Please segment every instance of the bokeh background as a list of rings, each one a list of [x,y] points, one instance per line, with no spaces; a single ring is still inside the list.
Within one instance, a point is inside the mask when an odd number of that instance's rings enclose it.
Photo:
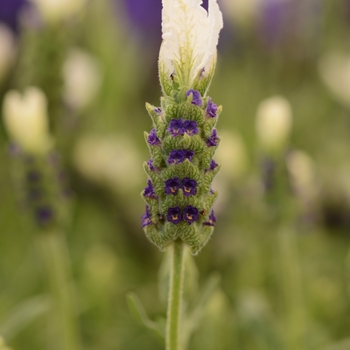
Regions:
[[[220,194],[216,205],[217,225],[211,241],[195,259],[198,268],[195,280],[200,290],[209,275],[220,274],[220,284],[203,310],[202,320],[190,344],[190,349],[265,350],[301,349],[345,350],[350,348],[350,0],[219,0],[225,21],[218,49],[218,65],[209,94],[217,104],[224,105],[217,128],[223,137],[216,159],[223,166],[215,184]],[[161,0],[98,0],[82,1],[78,11],[54,25],[47,25],[32,2],[21,0],[1,0],[0,5],[0,102],[8,89],[37,85],[48,95],[51,129],[69,188],[69,223],[65,230],[74,284],[83,349],[108,350],[163,349],[162,341],[134,319],[127,308],[126,293],[133,291],[138,295],[151,319],[165,317],[166,303],[159,293],[158,273],[164,255],[144,237],[140,219],[145,207],[139,195],[147,181],[141,165],[150,158],[142,133],[151,129],[151,122],[144,107],[146,101],[158,106],[161,93],[157,72],[157,59],[161,38]],[[37,246],[38,232],[16,181],[18,172],[2,120],[0,123],[0,334],[12,350],[55,349],[54,340],[50,336],[50,295],[45,267]],[[259,145],[255,124],[258,106],[265,99],[276,95],[283,96],[290,104],[293,122],[286,149],[274,162],[287,167],[289,175],[271,172],[271,161]],[[296,151],[299,156],[295,162],[289,160]],[[279,177],[288,179],[282,186]]]

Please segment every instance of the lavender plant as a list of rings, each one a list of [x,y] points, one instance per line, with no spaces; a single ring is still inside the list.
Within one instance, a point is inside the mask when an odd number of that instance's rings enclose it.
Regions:
[[[216,219],[212,207],[217,194],[210,186],[220,167],[212,158],[220,141],[215,128],[221,110],[207,94],[216,67],[216,49],[220,31],[223,25],[222,16],[216,0],[210,0],[208,12],[201,6],[202,0],[163,0],[162,19],[163,40],[159,56],[159,76],[163,94],[159,108],[146,103],[146,108],[153,122],[153,127],[150,133],[144,133],[152,157],[143,166],[149,178],[147,186],[141,194],[146,204],[146,211],[142,218],[142,225],[148,239],[164,252],[169,246],[173,253],[170,277],[166,337],[166,348],[173,350],[181,348],[180,329],[181,308],[184,268],[184,252],[185,246],[189,247],[193,255],[197,254],[208,241],[213,232]]]

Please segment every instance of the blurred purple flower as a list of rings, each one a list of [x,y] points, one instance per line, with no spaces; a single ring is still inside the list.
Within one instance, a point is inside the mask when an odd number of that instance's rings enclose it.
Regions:
[[[26,3],[26,0],[1,0],[0,3],[0,22],[2,22],[6,24],[13,29],[16,30],[18,29],[18,16],[20,11]]]

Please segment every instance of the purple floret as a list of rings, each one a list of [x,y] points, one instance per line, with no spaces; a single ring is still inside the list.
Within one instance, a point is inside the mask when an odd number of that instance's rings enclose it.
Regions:
[[[216,216],[215,218],[214,212],[212,209],[211,212],[209,216],[209,220],[208,221],[203,223],[203,225],[208,226],[215,226],[216,220]]]
[[[202,101],[200,92],[196,90],[191,89],[187,91],[186,94],[187,98],[191,93],[192,95],[192,101],[191,103],[197,106],[201,106],[202,105]]]
[[[196,221],[198,220],[199,216],[199,212],[197,208],[190,205],[188,207],[187,205],[184,209],[183,219],[189,224],[191,224]]]
[[[184,134],[183,121],[182,119],[172,119],[170,122],[168,129],[167,129],[174,137],[179,135],[183,135]]]
[[[207,145],[208,147],[217,146],[219,139],[217,135],[217,130],[215,129],[213,129],[212,133],[208,140],[207,141]]]
[[[52,221],[53,217],[53,211],[51,207],[47,205],[46,205],[36,209],[35,216],[36,219],[38,224],[41,226],[46,225]]]
[[[182,220],[181,210],[179,207],[175,207],[173,208],[168,208],[167,219],[168,221],[174,223],[172,224],[177,224],[181,222]]]
[[[195,195],[197,192],[197,183],[195,180],[188,178],[184,178],[182,182],[182,189],[185,196]]]
[[[148,226],[152,224],[151,215],[149,206],[146,206],[146,210],[145,214],[141,217],[142,219],[142,227],[144,227]]]
[[[154,145],[160,145],[161,142],[160,141],[158,137],[157,136],[155,128],[153,128],[150,132],[149,137],[148,135],[148,140],[147,140],[149,144]]]
[[[155,169],[154,163],[153,159],[149,159],[147,162],[147,164],[151,171],[154,171]]]
[[[194,151],[192,150],[183,150],[184,158],[190,160],[188,161],[192,161],[194,155]]]
[[[216,104],[212,102],[213,101],[209,98],[207,107],[206,111],[208,116],[212,118],[215,118],[217,114],[217,110],[218,108]]]
[[[172,178],[165,181],[165,193],[168,194],[176,195],[181,185],[180,179],[177,177],[173,178]]]
[[[168,163],[171,164],[177,164],[183,162],[185,160],[184,151],[182,150],[172,150],[169,155],[168,159]]]
[[[194,135],[198,133],[197,122],[195,121],[186,120],[183,124],[183,128],[184,132],[185,132],[189,135]]]
[[[157,198],[156,194],[155,194],[153,185],[150,179],[148,179],[148,184],[146,188],[144,190],[143,194],[146,198],[150,198],[155,199]]]

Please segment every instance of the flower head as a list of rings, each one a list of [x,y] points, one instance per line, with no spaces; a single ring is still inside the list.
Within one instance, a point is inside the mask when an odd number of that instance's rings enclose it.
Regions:
[[[182,150],[172,150],[169,155],[168,159],[168,163],[171,164],[177,164],[183,162],[185,159],[184,155],[184,151]]]
[[[188,207],[187,205],[184,209],[183,219],[189,224],[193,224],[192,223],[197,221],[199,217],[199,212],[197,208],[190,205]]]
[[[209,0],[209,5],[208,12],[201,6],[202,0],[162,0],[163,7],[162,12],[162,36],[163,40],[159,56],[159,61],[160,79],[164,88],[167,85],[171,84],[171,77],[174,73],[178,81],[179,85],[190,88],[194,86],[195,81],[199,76],[205,78],[212,74],[216,59],[216,48],[218,43],[219,33],[223,25],[222,15],[216,0]]]
[[[192,150],[183,150],[184,158],[184,160],[187,159],[190,161],[192,161],[194,155],[194,151]]]
[[[181,222],[182,220],[181,210],[180,207],[175,207],[173,208],[168,208],[167,219],[168,221],[174,223],[172,224],[177,224]]]

